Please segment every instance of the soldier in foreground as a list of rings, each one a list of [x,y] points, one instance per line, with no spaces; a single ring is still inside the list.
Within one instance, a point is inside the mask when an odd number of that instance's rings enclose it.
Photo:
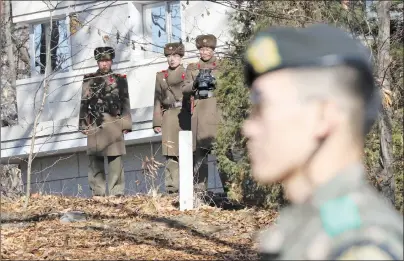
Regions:
[[[167,58],[169,69],[156,73],[153,127],[155,132],[158,133],[162,132],[162,153],[167,159],[167,164],[165,170],[165,179],[166,191],[169,193],[178,193],[179,187],[179,131],[189,129],[190,121],[190,112],[186,110],[186,105],[183,110],[183,96],[181,88],[185,77],[185,69],[181,63],[185,51],[183,43],[168,43],[164,49],[164,54]]]
[[[253,106],[252,111],[243,128],[243,133],[248,139],[248,147],[254,179],[263,184],[283,183],[286,194],[292,205],[281,211],[278,225],[270,228],[259,237],[262,260],[276,259],[289,260],[295,259],[318,260],[324,259],[379,260],[403,260],[403,217],[368,184],[362,160],[363,156],[364,139],[376,119],[380,105],[379,89],[373,79],[369,52],[358,42],[339,29],[325,25],[313,25],[306,28],[271,28],[258,34],[248,47],[245,58],[245,77],[247,85],[250,89]]]
[[[109,195],[116,196],[120,196],[124,194],[125,184],[123,163],[121,155],[126,154],[124,135],[128,132],[132,131],[132,121],[130,111],[130,105],[126,75],[117,74],[112,72],[111,67],[115,54],[114,49],[110,47],[99,47],[94,50],[94,56],[99,68],[95,73],[87,74],[83,78],[79,128],[87,137],[87,155],[89,155],[89,162],[88,179],[90,187],[94,196],[105,196],[106,189],[106,185],[104,165],[104,156],[107,156],[108,164],[108,183]]]
[[[220,108],[217,105],[216,97],[214,97],[214,89],[217,88],[216,83],[216,78],[220,68],[220,60],[213,55],[217,44],[217,38],[211,34],[207,35],[199,35],[196,39],[196,46],[200,54],[200,60],[196,63],[190,63],[187,67],[185,80],[182,88],[184,95],[190,95],[192,100],[191,107],[192,115],[191,126],[193,137],[194,165],[196,188],[199,191],[203,192],[207,190],[208,174],[208,167],[207,162],[208,154],[210,154],[217,134],[218,126],[220,122],[221,114]],[[221,176],[223,186],[225,186],[226,178]]]

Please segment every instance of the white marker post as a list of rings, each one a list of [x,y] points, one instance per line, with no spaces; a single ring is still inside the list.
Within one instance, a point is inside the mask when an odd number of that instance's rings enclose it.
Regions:
[[[181,211],[193,209],[193,160],[192,131],[180,131],[179,134],[179,197],[180,209]]]

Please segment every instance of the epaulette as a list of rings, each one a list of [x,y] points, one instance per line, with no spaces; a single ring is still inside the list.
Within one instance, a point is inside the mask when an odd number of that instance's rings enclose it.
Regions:
[[[115,74],[117,77],[122,78],[126,78],[127,77],[126,74]]]
[[[96,76],[93,74],[95,73],[88,73],[90,74],[85,74],[83,78],[84,79]]]
[[[186,69],[188,69],[193,70],[197,68],[197,63],[192,63],[188,64],[188,65]]]
[[[85,74],[83,77],[83,81],[87,81],[91,79],[96,76],[94,73],[88,73],[90,74]]]

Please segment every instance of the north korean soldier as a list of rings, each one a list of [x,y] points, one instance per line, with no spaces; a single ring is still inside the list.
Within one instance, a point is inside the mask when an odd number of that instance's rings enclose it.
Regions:
[[[254,178],[262,184],[283,183],[286,195],[292,204],[281,211],[278,223],[262,233],[259,239],[262,260],[291,260],[296,259],[315,260],[403,260],[403,217],[368,183],[363,161],[364,138],[375,121],[381,106],[380,89],[376,86],[372,73],[371,55],[363,45],[340,29],[326,25],[312,25],[305,28],[270,28],[258,34],[248,47],[245,56],[245,80],[251,91],[252,111],[244,125],[243,132],[248,139],[248,149]]]
[[[173,193],[178,193],[179,187],[179,131],[190,129],[190,111],[183,105],[184,101],[181,87],[185,77],[185,69],[182,64],[182,58],[185,52],[183,43],[167,43],[164,48],[164,54],[167,58],[168,65],[168,69],[156,73],[153,127],[156,133],[162,133],[162,154],[166,157],[167,161],[165,169],[165,178],[166,192],[170,194]]]
[[[192,113],[191,126],[193,137],[193,141],[195,180],[197,191],[203,192],[207,190],[208,174],[208,168],[207,161],[208,155],[211,151],[216,137],[221,118],[221,111],[217,104],[216,98],[214,95],[214,89],[217,88],[216,80],[220,69],[220,60],[215,56],[214,52],[217,44],[217,40],[215,36],[211,34],[197,36],[196,41],[196,46],[199,51],[200,57],[199,61],[195,63],[191,63],[187,66],[185,79],[183,87],[182,86],[184,95],[191,95],[191,111]],[[222,184],[225,185],[225,177],[222,177]]]
[[[108,166],[108,185],[109,195],[114,196],[120,196],[124,195],[125,184],[123,163],[121,156],[126,154],[124,134],[132,131],[132,121],[130,111],[130,104],[128,90],[128,83],[125,75],[113,73],[111,69],[112,61],[115,56],[115,52],[113,48],[109,47],[99,47],[94,50],[94,57],[97,62],[99,69],[94,73],[86,74],[83,79],[79,129],[87,136],[87,155],[89,155],[89,162],[88,179],[90,187],[94,196],[105,196],[106,190],[106,182],[104,166],[104,156],[107,156]]]

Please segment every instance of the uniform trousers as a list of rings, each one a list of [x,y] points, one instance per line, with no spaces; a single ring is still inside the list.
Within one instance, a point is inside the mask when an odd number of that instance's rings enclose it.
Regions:
[[[106,192],[106,177],[104,165],[104,156],[89,156],[89,164],[88,179],[90,188],[92,192],[93,196],[105,196]],[[124,194],[125,184],[124,169],[123,167],[122,156],[107,156],[108,166],[108,189],[109,195],[119,196]]]

